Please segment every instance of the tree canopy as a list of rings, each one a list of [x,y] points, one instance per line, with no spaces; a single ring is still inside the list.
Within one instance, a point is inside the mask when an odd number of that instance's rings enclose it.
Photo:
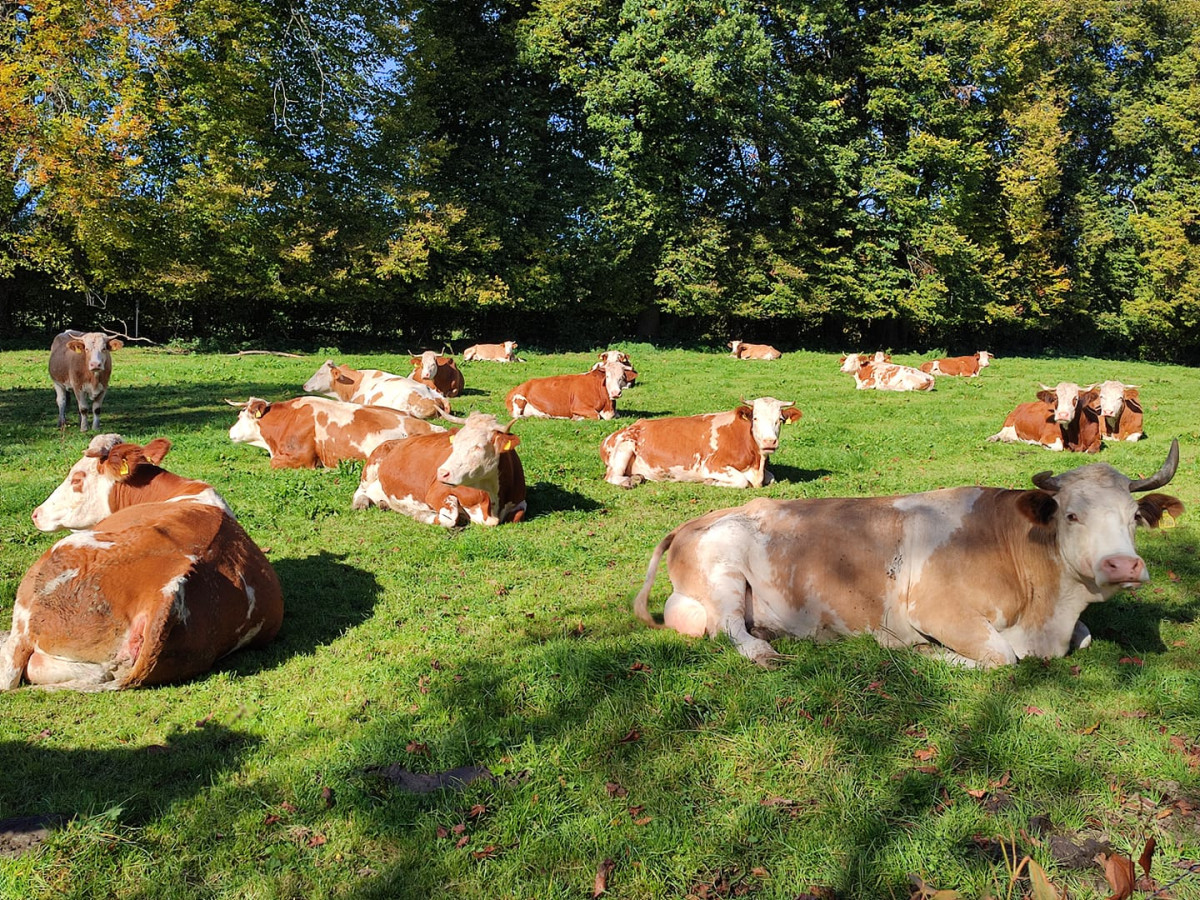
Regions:
[[[346,0],[335,8],[305,0],[33,0],[0,6],[0,273],[20,296],[0,309],[10,325],[56,318],[45,285],[108,301],[110,313],[139,303],[144,317],[174,336],[330,331],[427,340],[524,321],[523,338],[553,337],[583,323],[608,322],[616,334],[645,313],[664,313],[700,334],[769,332],[944,346],[979,340],[1081,343],[1159,358],[1194,358],[1200,351],[1200,0],[979,0],[753,3],[721,0]]]

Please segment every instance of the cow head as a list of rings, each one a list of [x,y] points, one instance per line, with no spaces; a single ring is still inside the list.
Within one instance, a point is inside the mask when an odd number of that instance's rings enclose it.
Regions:
[[[979,368],[981,369],[989,366],[992,359],[995,359],[994,355],[985,350],[983,351],[978,351],[975,355],[978,360]]]
[[[1128,392],[1137,387],[1136,385],[1125,385],[1119,381],[1111,380],[1099,384],[1099,414],[1111,420],[1116,420],[1122,413]],[[1137,390],[1132,390],[1132,397],[1137,398]]]
[[[240,409],[237,420],[229,431],[229,438],[236,443],[245,443],[270,451],[270,448],[262,434],[259,420],[270,411],[271,404],[261,398],[251,397],[244,403],[227,400],[225,402]]]
[[[1173,441],[1165,462],[1158,472],[1146,479],[1130,479],[1106,464],[1092,464],[1074,469],[1057,476],[1045,471],[1032,478],[1039,491],[1028,491],[1021,499],[1021,510],[1038,524],[1052,530],[1063,560],[1084,583],[1091,585],[1106,599],[1122,587],[1135,587],[1149,580],[1144,561],[1137,555],[1133,538],[1136,527],[1157,527],[1165,514],[1176,516],[1183,512],[1183,504],[1173,496],[1155,493],[1136,499],[1134,494],[1164,486],[1172,479],[1178,464],[1178,441]]]
[[[1077,383],[1069,382],[1060,382],[1053,389],[1045,385],[1039,385],[1042,389],[1037,395],[1038,399],[1054,404],[1054,423],[1064,426],[1068,425],[1075,418],[1079,405],[1081,393],[1091,390],[1096,385],[1092,385],[1082,388]]]
[[[608,350],[599,353],[598,358],[603,363],[607,363],[611,361],[615,361],[625,366],[631,365],[629,356],[621,350]]]
[[[619,398],[624,388],[628,387],[629,381],[626,376],[626,367],[617,361],[613,360],[604,363],[602,369],[604,376],[605,388],[609,399],[614,400]]]
[[[511,340],[506,340],[504,343],[504,349],[505,355],[510,361],[515,359],[515,352],[518,347],[518,342]]]
[[[869,360],[856,352],[840,357],[840,371],[844,373],[853,373],[866,364]]]
[[[520,444],[520,437],[509,432],[510,424],[502,428],[494,415],[472,412],[465,421],[463,427],[449,435],[451,453],[439,466],[436,474],[439,481],[451,485],[463,485],[487,489],[490,482],[494,486],[497,476],[499,454],[513,449]]]
[[[744,399],[736,411],[738,417],[749,421],[751,425],[751,433],[757,447],[763,455],[769,455],[777,450],[781,427],[784,422],[798,422],[802,415],[801,411],[790,401],[783,401],[770,397],[761,397],[748,404]]]
[[[72,339],[66,345],[70,351],[84,355],[86,368],[93,373],[111,373],[111,359],[110,352],[115,351],[123,347],[123,342],[99,332],[80,334]]]
[[[743,342],[739,340],[734,340],[727,343],[732,355],[739,358],[741,354],[741,349]]]
[[[332,359],[327,359],[309,379],[302,385],[302,390],[311,393],[327,393],[332,392],[333,371],[336,367]]]
[[[141,465],[157,466],[170,449],[170,441],[160,437],[143,446],[123,442],[120,434],[103,434],[93,438],[83,456],[71,469],[66,478],[32,514],[32,521],[39,530],[49,532],[65,528],[75,530],[90,528],[112,513],[110,495],[117,482],[131,480]]]
[[[425,351],[419,356],[414,356],[410,358],[411,363],[414,373],[414,375],[422,379],[432,380],[436,375],[439,363],[445,364],[434,351]]]

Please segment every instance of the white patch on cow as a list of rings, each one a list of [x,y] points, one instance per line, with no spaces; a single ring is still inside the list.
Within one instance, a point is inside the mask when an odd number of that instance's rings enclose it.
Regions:
[[[949,543],[968,517],[983,491],[978,488],[958,488],[903,496],[895,499],[891,505],[903,516],[903,534],[898,556],[891,561],[895,577],[888,577],[889,586],[894,583],[897,597],[906,596],[911,588],[919,583],[926,564],[940,548]]]
[[[162,597],[172,600],[173,613],[178,621],[186,628],[190,615],[186,602],[185,591],[187,579],[186,573],[170,579],[161,590]]]
[[[239,576],[242,585],[243,591],[247,599],[247,607],[246,618],[250,619],[254,611],[256,604],[256,594],[253,586],[246,581],[244,577]]]
[[[61,572],[42,586],[41,591],[42,594],[51,594],[55,592],[63,585],[75,578],[79,573],[79,568],[71,568]]]
[[[241,649],[251,642],[258,634],[261,630],[264,622],[260,621],[252,628],[240,637],[237,643],[229,652],[231,653]]]
[[[100,459],[93,457],[84,457],[73,466],[65,479],[55,489],[45,501],[34,510],[33,519],[35,526],[41,531],[50,532],[64,528],[75,530],[89,528],[111,513],[110,496],[116,480],[100,470]]]
[[[693,598],[677,592],[672,592],[666,602],[664,609],[664,626],[687,636],[696,637],[704,636],[708,631],[707,611],[701,603]]]
[[[229,437],[232,442],[243,443],[266,450],[269,456],[273,457],[273,451],[263,436],[258,422],[249,410],[243,409],[239,414],[237,419],[229,431]]]
[[[168,498],[167,502],[184,502],[215,507],[222,510],[232,518],[237,518],[224,499],[212,488],[210,487],[196,494],[186,494]]]
[[[54,545],[54,549],[63,548],[74,548],[81,549],[86,548],[102,550],[107,550],[114,546],[114,542],[97,539],[93,530],[81,530],[59,541]]]

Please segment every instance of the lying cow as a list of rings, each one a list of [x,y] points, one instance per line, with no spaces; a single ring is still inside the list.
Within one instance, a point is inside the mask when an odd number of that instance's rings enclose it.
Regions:
[[[490,361],[506,363],[521,361],[516,356],[515,351],[518,346],[516,341],[509,340],[499,344],[475,344],[465,349],[462,355],[464,361]]]
[[[930,391],[934,389],[935,377],[910,366],[887,363],[879,363],[871,361],[852,369],[857,391],[871,389],[893,391]]]
[[[603,368],[576,375],[562,375],[530,379],[513,388],[507,395],[505,405],[514,417],[533,417],[585,419],[612,419],[616,414],[616,402],[626,385],[624,365],[612,360],[604,364]]]
[[[988,367],[993,356],[987,351],[979,351],[970,356],[963,356],[939,359],[925,362],[920,367],[920,371],[934,375],[959,376],[974,377],[979,374],[982,368]]]
[[[608,436],[601,444],[600,453],[606,467],[605,480],[617,486],[632,487],[644,481],[695,481],[713,485],[739,488],[760,487],[775,480],[767,467],[768,458],[777,448],[782,422],[798,422],[802,412],[790,402],[764,396],[727,412],[692,416],[640,420]]]
[[[1061,382],[1053,389],[1042,386],[1035,401],[1020,404],[1007,416],[1001,430],[986,439],[991,442],[1026,443],[1039,445],[1053,451],[1098,452],[1101,446],[1101,425],[1097,406],[1098,394],[1093,385],[1083,389],[1076,383]]]
[[[400,511],[424,523],[452,527],[470,522],[490,526],[523,520],[526,510],[526,489],[522,465],[515,450],[520,438],[499,425],[494,416],[476,412],[461,421],[463,427],[449,433],[414,437],[382,444],[368,459],[353,499],[354,510],[371,506]]]
[[[91,333],[69,330],[57,335],[52,342],[49,363],[49,373],[54,386],[58,411],[58,426],[65,429],[67,392],[71,391],[75,397],[80,419],[80,432],[87,431],[87,415],[84,402],[90,403],[93,430],[98,430],[100,412],[108,387],[112,366],[111,352],[124,346],[121,340],[102,333]]]
[[[67,477],[32,514],[33,523],[39,530],[49,532],[65,528],[75,530],[90,528],[117,511],[141,503],[181,500],[209,505],[233,515],[223,498],[206,482],[184,478],[158,467],[172,445],[166,438],[157,438],[142,446],[124,442],[119,434],[105,434],[94,437],[80,460],[73,465]]]
[[[461,372],[451,357],[441,356],[432,351],[425,351],[419,356],[410,357],[413,368],[412,379],[431,388],[447,398],[460,396],[464,388],[464,380]]]
[[[859,368],[870,363],[891,363],[893,357],[883,351],[876,351],[873,355],[863,354],[849,354],[839,358],[840,371],[844,373],[853,373]]]
[[[29,570],[18,587],[11,630],[0,647],[0,690],[15,689],[24,680],[31,684],[77,690],[111,690],[184,680],[207,671],[216,660],[240,648],[265,646],[276,634],[282,621],[283,603],[279,582],[269,562],[229,512],[223,500],[207,484],[174,475],[157,467],[170,443],[160,438],[143,447],[122,442],[117,434],[96,437],[66,479],[32,515],[36,526],[45,532],[65,527],[83,529],[53,545]]]
[[[731,351],[731,357],[742,359],[776,360],[781,357],[782,353],[770,345],[762,344],[755,344],[734,340],[727,343]]]
[[[1053,477],[1048,471],[1032,477],[1037,490],[961,487],[895,497],[781,500],[758,498],[741,507],[716,511],[678,526],[654,549],[645,581],[633,604],[637,617],[654,626],[647,602],[662,555],[670,549],[669,570],[673,590],[665,605],[664,625],[689,636],[728,634],[740,653],[764,667],[780,658],[765,638],[778,633],[819,639],[867,632],[884,645],[932,645],[932,651],[954,662],[985,667],[1012,663],[1026,656],[1057,657],[1090,643],[1090,633],[1077,618],[1090,603],[1106,600],[1123,587],[1136,587],[1150,578],[1132,540],[1136,526],[1156,527],[1165,511],[1176,517],[1184,507],[1176,497],[1154,493],[1135,500],[1134,494],[1167,485],[1178,465],[1178,444],[1174,441],[1163,467],[1149,479],[1131,480],[1106,464],[1090,464]]]
[[[332,360],[327,360],[302,387],[307,392],[320,393],[342,401],[368,406],[385,407],[424,419],[437,418],[439,411],[450,412],[449,403],[441,393],[413,379],[378,370],[357,370],[347,366],[336,365]]]
[[[268,450],[271,468],[296,468],[335,467],[343,460],[364,460],[381,444],[390,440],[445,431],[442,427],[387,407],[365,406],[319,397],[301,397],[272,404],[260,398],[251,397],[245,402],[225,401],[240,410],[237,420],[228,433],[234,443],[245,443]]]
[[[1126,385],[1118,381],[1109,380],[1100,384],[1098,400],[1102,439],[1122,441],[1136,441],[1143,437],[1143,410],[1136,385]]]
[[[630,387],[634,386],[638,374],[633,368],[629,356],[625,352],[617,350],[607,350],[598,354],[598,362],[592,365],[593,370],[603,369],[610,362],[616,362],[622,365],[625,383]]]

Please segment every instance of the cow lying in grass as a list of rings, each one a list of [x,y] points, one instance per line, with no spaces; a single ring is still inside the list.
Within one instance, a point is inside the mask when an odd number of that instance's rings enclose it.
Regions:
[[[208,484],[176,477],[157,466],[170,443],[160,439],[144,447],[121,442],[117,434],[97,437],[60,487],[34,513],[34,522],[44,531],[68,526],[81,529],[51,546],[27,572],[17,590],[11,629],[0,648],[0,690],[14,690],[23,680],[38,686],[80,690],[113,690],[185,680],[207,671],[218,659],[243,647],[261,647],[273,639],[282,621],[283,605],[280,584],[269,562]]]
[[[346,402],[390,408],[423,419],[436,418],[440,412],[450,412],[449,402],[440,392],[413,379],[378,370],[359,370],[327,360],[303,385],[305,392],[318,393]]]
[[[779,500],[760,498],[736,508],[715,511],[675,528],[655,548],[633,611],[653,626],[647,603],[660,559],[668,551],[672,592],[665,604],[664,625],[689,636],[728,634],[740,653],[764,667],[780,658],[766,639],[775,633],[820,639],[867,632],[884,645],[924,645],[952,661],[983,668],[1012,663],[1026,656],[1059,657],[1090,642],[1090,634],[1078,617],[1087,606],[1150,579],[1133,541],[1136,527],[1157,527],[1165,512],[1178,517],[1184,506],[1174,496],[1152,493],[1137,499],[1133,495],[1168,484],[1178,465],[1178,443],[1173,442],[1164,465],[1151,478],[1132,480],[1106,464],[1090,464],[1053,477],[1048,471],[1033,476],[1034,490],[962,487],[894,497]]]

